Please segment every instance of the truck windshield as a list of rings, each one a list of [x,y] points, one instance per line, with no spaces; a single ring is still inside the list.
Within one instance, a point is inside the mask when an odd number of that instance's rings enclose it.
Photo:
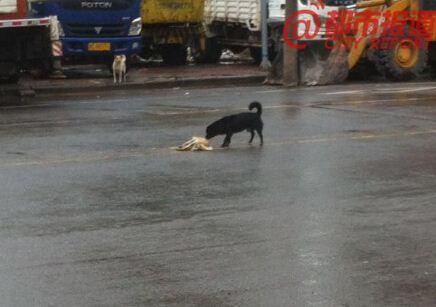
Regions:
[[[57,2],[61,7],[65,9],[76,10],[98,10],[105,11],[118,10],[122,10],[130,8],[134,4],[135,0],[59,0],[55,2]]]

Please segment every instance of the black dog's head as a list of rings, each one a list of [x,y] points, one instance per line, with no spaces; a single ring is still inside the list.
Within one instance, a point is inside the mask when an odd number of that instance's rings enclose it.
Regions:
[[[209,125],[206,129],[206,134],[205,138],[208,139],[210,139],[218,135],[219,133],[215,124],[214,122],[213,124]]]
[[[206,139],[210,139],[218,135],[227,133],[226,132],[226,128],[228,125],[228,117],[224,117],[216,121],[209,125],[206,129]]]

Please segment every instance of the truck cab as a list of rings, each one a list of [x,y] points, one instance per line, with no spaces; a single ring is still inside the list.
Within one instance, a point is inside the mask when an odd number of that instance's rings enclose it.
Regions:
[[[32,7],[34,13],[40,16],[57,15],[59,20],[61,28],[60,33],[61,39],[63,46],[63,53],[66,60],[75,60],[95,62],[98,59],[111,60],[115,54],[123,54],[129,56],[140,52],[141,44],[141,29],[142,25],[140,15],[140,0],[47,0],[34,3]]]

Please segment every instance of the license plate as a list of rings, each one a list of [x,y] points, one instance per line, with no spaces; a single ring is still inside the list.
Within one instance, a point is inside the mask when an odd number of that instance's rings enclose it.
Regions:
[[[89,43],[88,46],[88,51],[110,51],[111,49],[111,44],[109,43]]]

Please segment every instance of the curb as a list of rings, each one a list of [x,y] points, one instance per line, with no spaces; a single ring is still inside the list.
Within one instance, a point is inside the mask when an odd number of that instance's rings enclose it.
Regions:
[[[240,76],[227,76],[200,78],[183,78],[179,79],[175,78],[168,80],[164,80],[140,82],[133,82],[120,85],[108,84],[90,84],[73,86],[74,84],[66,86],[28,84],[25,84],[24,87],[11,86],[0,88],[0,93],[10,93],[16,95],[22,93],[25,87],[26,91],[32,90],[36,95],[41,94],[45,94],[76,93],[86,93],[98,91],[111,91],[135,89],[164,89],[176,87],[185,87],[204,86],[209,85],[213,87],[218,87],[228,85],[243,85],[262,84],[266,77],[261,75],[244,75]]]

